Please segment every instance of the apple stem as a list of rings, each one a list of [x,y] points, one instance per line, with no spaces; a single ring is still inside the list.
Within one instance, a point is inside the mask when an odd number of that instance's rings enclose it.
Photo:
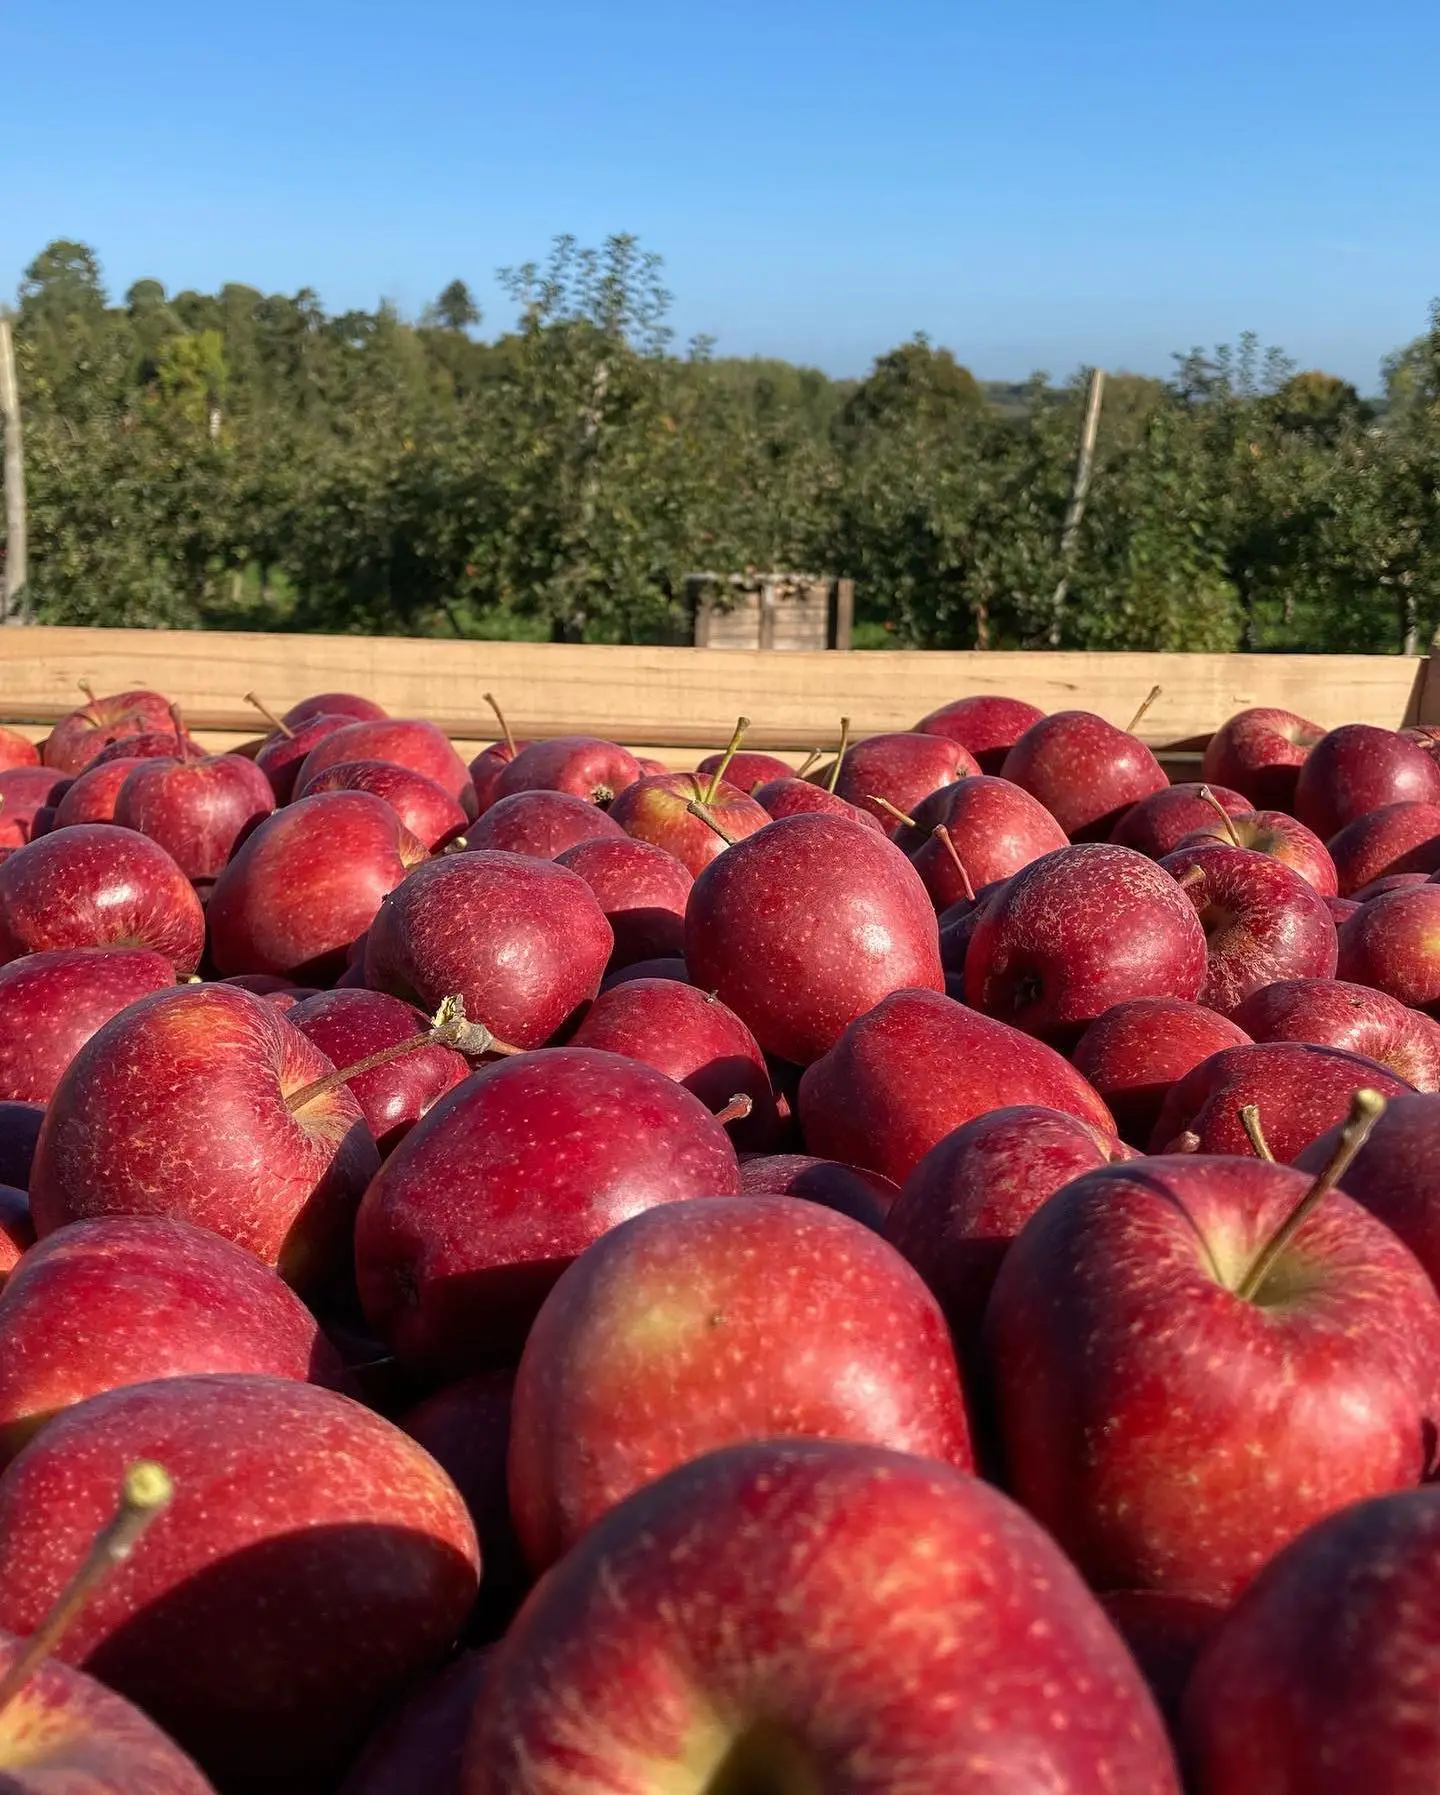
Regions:
[[[513,757],[517,751],[515,739],[507,720],[499,704],[493,694],[487,692],[481,695],[485,702],[492,710],[502,731],[506,743]]]
[[[1171,1142],[1167,1150],[1172,1153],[1183,1155],[1189,1155],[1197,1153],[1200,1145],[1200,1136],[1195,1131],[1185,1130]]]
[[[977,897],[970,878],[949,830],[944,824],[938,824],[932,832],[932,837],[940,842],[951,858],[960,878],[965,898],[973,904]]]
[[[688,812],[698,817],[704,823],[729,846],[733,846],[739,838],[735,837],[725,829],[708,805],[698,800],[690,800],[686,806]]]
[[[271,727],[275,731],[287,739],[294,739],[295,731],[290,727],[277,715],[252,691],[244,694],[244,702],[252,706]]]
[[[436,1045],[448,1046],[470,1058],[478,1058],[486,1054],[517,1055],[525,1050],[498,1041],[485,1025],[467,1020],[463,998],[457,995],[443,999],[428,1030],[366,1056],[359,1061],[320,1077],[286,1096],[286,1107],[292,1115],[313,1101],[368,1071],[376,1069],[425,1046]]]
[[[151,1522],[168,1506],[173,1496],[173,1482],[160,1464],[142,1460],[130,1465],[125,1474],[116,1511],[94,1539],[88,1554],[38,1628],[30,1635],[0,1682],[0,1714],[15,1699],[43,1660],[52,1652],[87,1603],[115,1567],[128,1559]]]
[[[1127,726],[1126,733],[1134,733],[1162,692],[1163,688],[1160,684],[1155,684],[1137,710]]]
[[[711,777],[702,801],[708,806],[713,805],[724,777],[750,725],[748,718],[740,716],[729,742]]]
[[[440,850],[441,854],[448,855],[467,851],[469,846],[467,836],[461,835],[445,843]]]
[[[808,773],[823,757],[823,750],[813,749],[806,754],[804,759],[794,773],[794,777],[804,779]]]
[[[1243,847],[1229,813],[1208,785],[1201,785],[1199,796],[1214,809],[1219,817],[1225,833],[1232,845],[1238,848]]]
[[[99,702],[92,684],[86,679],[79,679],[76,683],[89,704],[93,706]]]
[[[914,818],[900,809],[884,797],[872,793],[867,795],[868,802],[874,805],[899,822],[912,828],[916,827]]]
[[[1241,1106],[1238,1112],[1239,1118],[1257,1158],[1270,1163],[1275,1163],[1275,1159],[1264,1134],[1258,1106],[1253,1104]]]
[[[1204,867],[1192,865],[1183,873],[1176,876],[1176,883],[1183,890],[1188,890],[1199,882],[1203,881],[1205,877]]]
[[[829,774],[825,790],[833,795],[836,790],[844,757],[848,748],[851,723],[850,717],[841,717],[840,741]]]
[[[176,703],[169,706],[169,713],[178,748],[179,758],[182,764],[188,764],[190,758],[188,737],[185,730],[183,715],[180,705]]]
[[[753,1111],[753,1101],[747,1094],[735,1094],[723,1108],[714,1114],[714,1119],[721,1124],[747,1119]]]
[[[1387,1106],[1384,1097],[1374,1089],[1360,1088],[1353,1093],[1350,1112],[1331,1158],[1287,1216],[1259,1251],[1236,1289],[1237,1296],[1244,1301],[1254,1300],[1276,1263],[1299,1229],[1316,1207],[1336,1187]]]

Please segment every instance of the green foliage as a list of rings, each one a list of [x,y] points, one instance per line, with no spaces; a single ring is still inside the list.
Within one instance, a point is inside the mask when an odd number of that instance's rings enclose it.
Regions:
[[[983,385],[948,351],[918,336],[880,357],[863,380],[845,383],[782,361],[717,357],[705,341],[676,352],[659,261],[623,234],[592,250],[561,237],[547,258],[501,276],[519,317],[513,330],[484,342],[471,288],[455,279],[412,325],[389,307],[330,314],[310,289],[283,296],[232,283],[211,295],[139,280],[112,306],[88,246],[57,241],[26,269],[15,311],[30,491],[32,600],[47,621],[190,627],[212,625],[618,641],[685,640],[684,575],[780,569],[852,576],[857,584],[856,644],[983,647],[1415,649],[1440,622],[1440,319],[1389,362],[1383,412],[1331,375],[1297,369],[1253,340],[1179,358],[1168,382],[1120,373],[1108,379],[1089,504],[1067,555],[1061,549],[1088,384]]]

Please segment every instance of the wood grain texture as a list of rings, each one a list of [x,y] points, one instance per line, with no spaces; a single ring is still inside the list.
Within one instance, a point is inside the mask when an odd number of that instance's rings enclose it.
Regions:
[[[496,733],[481,694],[493,690],[505,705],[517,735],[594,734],[681,753],[723,745],[739,713],[752,718],[751,747],[799,751],[833,742],[841,714],[852,717],[856,735],[906,728],[943,702],[972,693],[1008,693],[1050,710],[1085,707],[1123,726],[1154,682],[1164,688],[1142,731],[1152,743],[1192,749],[1232,712],[1259,703],[1291,709],[1325,726],[1360,720],[1395,727],[1414,720],[1440,721],[1440,677],[1425,657],[941,652],[762,652],[299,635],[30,628],[0,631],[0,721],[43,725],[76,706],[81,678],[105,694],[143,685],[180,702],[194,728],[253,737],[257,727],[241,696],[253,688],[278,712],[315,691],[347,690],[369,695],[395,716],[428,716],[461,743],[488,741]]]

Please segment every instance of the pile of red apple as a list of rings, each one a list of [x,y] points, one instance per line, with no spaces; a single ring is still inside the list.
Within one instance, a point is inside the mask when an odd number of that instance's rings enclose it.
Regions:
[[[0,1784],[29,1795],[1199,1795],[1421,1795],[1440,1778],[1440,745],[1430,731],[1316,727],[1279,710],[1244,711],[1214,735],[1196,783],[1173,785],[1145,745],[1094,715],[972,697],[803,773],[736,742],[685,774],[591,738],[495,743],[467,767],[438,728],[335,693],[296,704],[252,753],[206,754],[161,695],[136,690],[76,709],[41,746],[0,730]]]

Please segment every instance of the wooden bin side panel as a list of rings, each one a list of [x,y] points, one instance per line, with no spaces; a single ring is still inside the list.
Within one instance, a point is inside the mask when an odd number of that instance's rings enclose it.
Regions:
[[[752,745],[803,748],[833,740],[840,715],[850,716],[858,733],[905,729],[945,701],[975,693],[1004,693],[1027,699],[1048,711],[1086,707],[1123,726],[1153,683],[1164,688],[1141,730],[1151,742],[1198,742],[1234,711],[1253,705],[1280,705],[1328,727],[1352,720],[1395,726],[1416,720],[1440,722],[1440,674],[1428,679],[1425,657],[1191,655],[1051,653],[751,651],[265,634],[18,628],[0,632],[0,721],[44,723],[74,707],[81,678],[105,693],[150,686],[176,699],[198,727],[256,731],[242,694],[255,689],[277,712],[314,691],[351,690],[372,697],[394,715],[427,716],[461,739],[488,739],[495,733],[481,694],[496,692],[519,734],[588,733],[684,748],[723,742],[741,712],[753,719]]]

